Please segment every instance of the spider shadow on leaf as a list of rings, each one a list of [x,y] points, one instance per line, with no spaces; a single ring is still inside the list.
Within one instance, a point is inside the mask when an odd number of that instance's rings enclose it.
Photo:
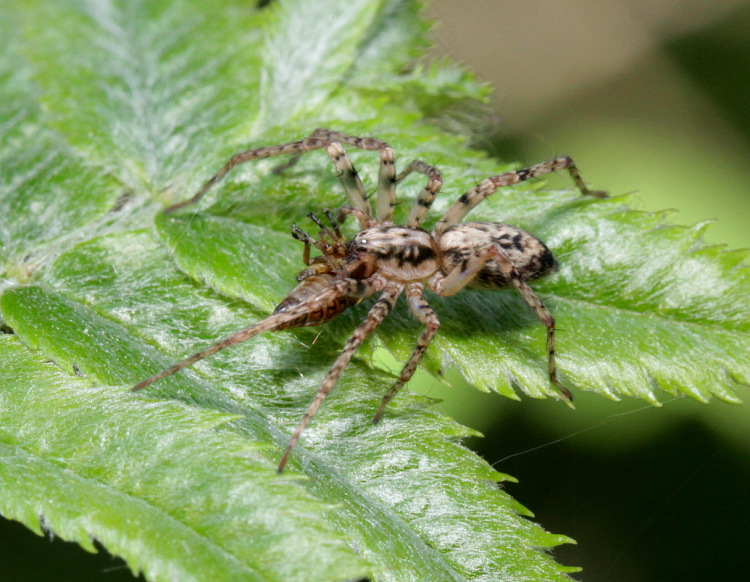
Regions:
[[[520,329],[539,330],[540,342],[544,336],[544,328],[539,322],[534,313],[514,289],[497,290],[469,289],[458,295],[444,298],[437,306],[441,313],[441,332],[447,336],[467,338],[477,338],[488,335],[497,336],[509,332],[517,333]]]

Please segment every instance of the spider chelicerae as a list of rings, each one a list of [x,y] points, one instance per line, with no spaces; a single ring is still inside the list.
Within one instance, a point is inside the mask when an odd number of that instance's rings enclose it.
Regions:
[[[588,190],[570,157],[559,157],[522,169],[487,178],[461,196],[437,223],[432,233],[419,227],[443,184],[439,169],[415,159],[401,173],[396,172],[394,151],[386,142],[370,137],[358,137],[320,128],[305,139],[241,152],[233,156],[192,198],[164,209],[167,214],[199,200],[236,165],[252,160],[290,154],[293,158],[273,171],[280,171],[294,165],[303,153],[325,147],[340,178],[350,203],[335,214],[325,210],[329,227],[312,214],[308,215],[320,228],[317,239],[293,224],[292,235],[304,243],[303,260],[306,266],[297,276],[298,283],[268,318],[231,335],[212,346],[137,384],[132,390],[138,390],[223,349],[264,332],[323,324],[367,297],[380,294],[362,323],[357,327],[328,372],[310,406],[295,429],[277,469],[282,472],[297,441],[359,347],[393,308],[398,297],[405,292],[411,312],[425,327],[398,378],[383,399],[372,421],[379,422],[388,403],[412,376],[441,323],[423,295],[425,286],[441,296],[453,295],[468,286],[490,288],[514,287],[547,329],[548,379],[557,387],[563,400],[570,402],[572,395],[558,378],[555,360],[555,324],[552,315],[526,281],[553,272],[557,263],[544,243],[521,228],[497,222],[461,222],[468,212],[501,187],[567,168],[580,193],[604,198],[604,192]],[[368,195],[341,144],[380,152],[376,213],[373,217]],[[414,171],[428,178],[403,226],[392,223],[396,185]],[[353,215],[359,222],[359,232],[349,241],[342,235],[338,222],[347,215]],[[321,253],[311,258],[312,247]]]

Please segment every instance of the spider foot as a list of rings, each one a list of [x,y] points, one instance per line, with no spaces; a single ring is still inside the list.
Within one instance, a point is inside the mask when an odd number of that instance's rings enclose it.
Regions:
[[[586,189],[588,190],[583,194],[590,196],[598,198],[609,198],[609,193],[605,191],[601,190],[590,190]]]
[[[376,413],[372,419],[372,424],[374,425],[379,423],[384,413],[385,408],[386,407],[381,405],[381,406]]]
[[[552,377],[551,380],[558,390],[561,396],[561,400],[567,404],[571,409],[575,409],[575,406],[573,402],[573,395],[568,388],[563,385],[556,377]]]

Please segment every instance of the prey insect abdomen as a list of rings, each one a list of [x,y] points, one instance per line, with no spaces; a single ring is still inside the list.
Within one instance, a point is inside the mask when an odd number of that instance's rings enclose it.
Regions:
[[[523,279],[534,279],[554,271],[557,267],[557,263],[552,254],[543,242],[523,229],[502,223],[486,222],[458,223],[446,229],[439,242],[443,253],[444,272],[449,272],[465,263],[472,256],[482,252],[492,245],[497,245],[508,257]],[[479,271],[469,286],[476,287],[504,287],[510,284],[508,277],[494,260],[489,260]]]
[[[358,297],[338,296],[318,308],[305,313],[281,326],[277,329],[290,329],[300,327],[316,326],[331,320],[351,306],[362,300]],[[334,281],[334,277],[326,272],[304,278],[274,310],[274,314],[282,312],[311,298],[322,291],[330,287]]]

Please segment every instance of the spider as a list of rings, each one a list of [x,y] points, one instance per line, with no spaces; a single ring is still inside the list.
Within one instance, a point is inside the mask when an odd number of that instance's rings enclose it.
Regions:
[[[405,293],[411,313],[425,326],[397,380],[383,398],[372,422],[379,422],[389,402],[414,374],[441,322],[424,297],[425,286],[441,296],[450,296],[469,286],[491,288],[514,287],[547,329],[548,377],[568,403],[573,396],[558,378],[555,360],[555,320],[526,281],[551,273],[558,265],[544,243],[521,228],[496,222],[461,222],[468,212],[499,188],[565,168],[583,195],[605,197],[604,192],[588,190],[571,158],[559,157],[522,169],[487,178],[461,196],[447,211],[431,233],[419,227],[442,186],[440,170],[416,159],[397,175],[394,151],[386,142],[370,137],[363,138],[318,128],[306,139],[237,153],[189,199],[164,209],[166,214],[198,201],[236,165],[257,159],[292,153],[292,159],[273,170],[278,172],[295,164],[304,153],[326,147],[350,203],[335,215],[326,209],[327,227],[313,214],[308,215],[320,228],[317,239],[293,224],[292,236],[304,243],[303,260],[306,266],[297,276],[298,283],[269,317],[238,332],[136,385],[132,390],[139,390],[229,346],[242,342],[262,332],[323,324],[364,299],[379,294],[363,322],[354,331],[330,369],[313,400],[292,435],[277,469],[283,472],[295,444],[361,344],[391,311],[400,295]],[[379,152],[380,159],[376,215],[372,214],[369,197],[341,144]],[[392,223],[396,184],[415,171],[428,178],[403,226]],[[353,215],[359,221],[359,232],[349,241],[342,235],[338,222],[347,215]],[[311,247],[322,253],[312,259]]]

